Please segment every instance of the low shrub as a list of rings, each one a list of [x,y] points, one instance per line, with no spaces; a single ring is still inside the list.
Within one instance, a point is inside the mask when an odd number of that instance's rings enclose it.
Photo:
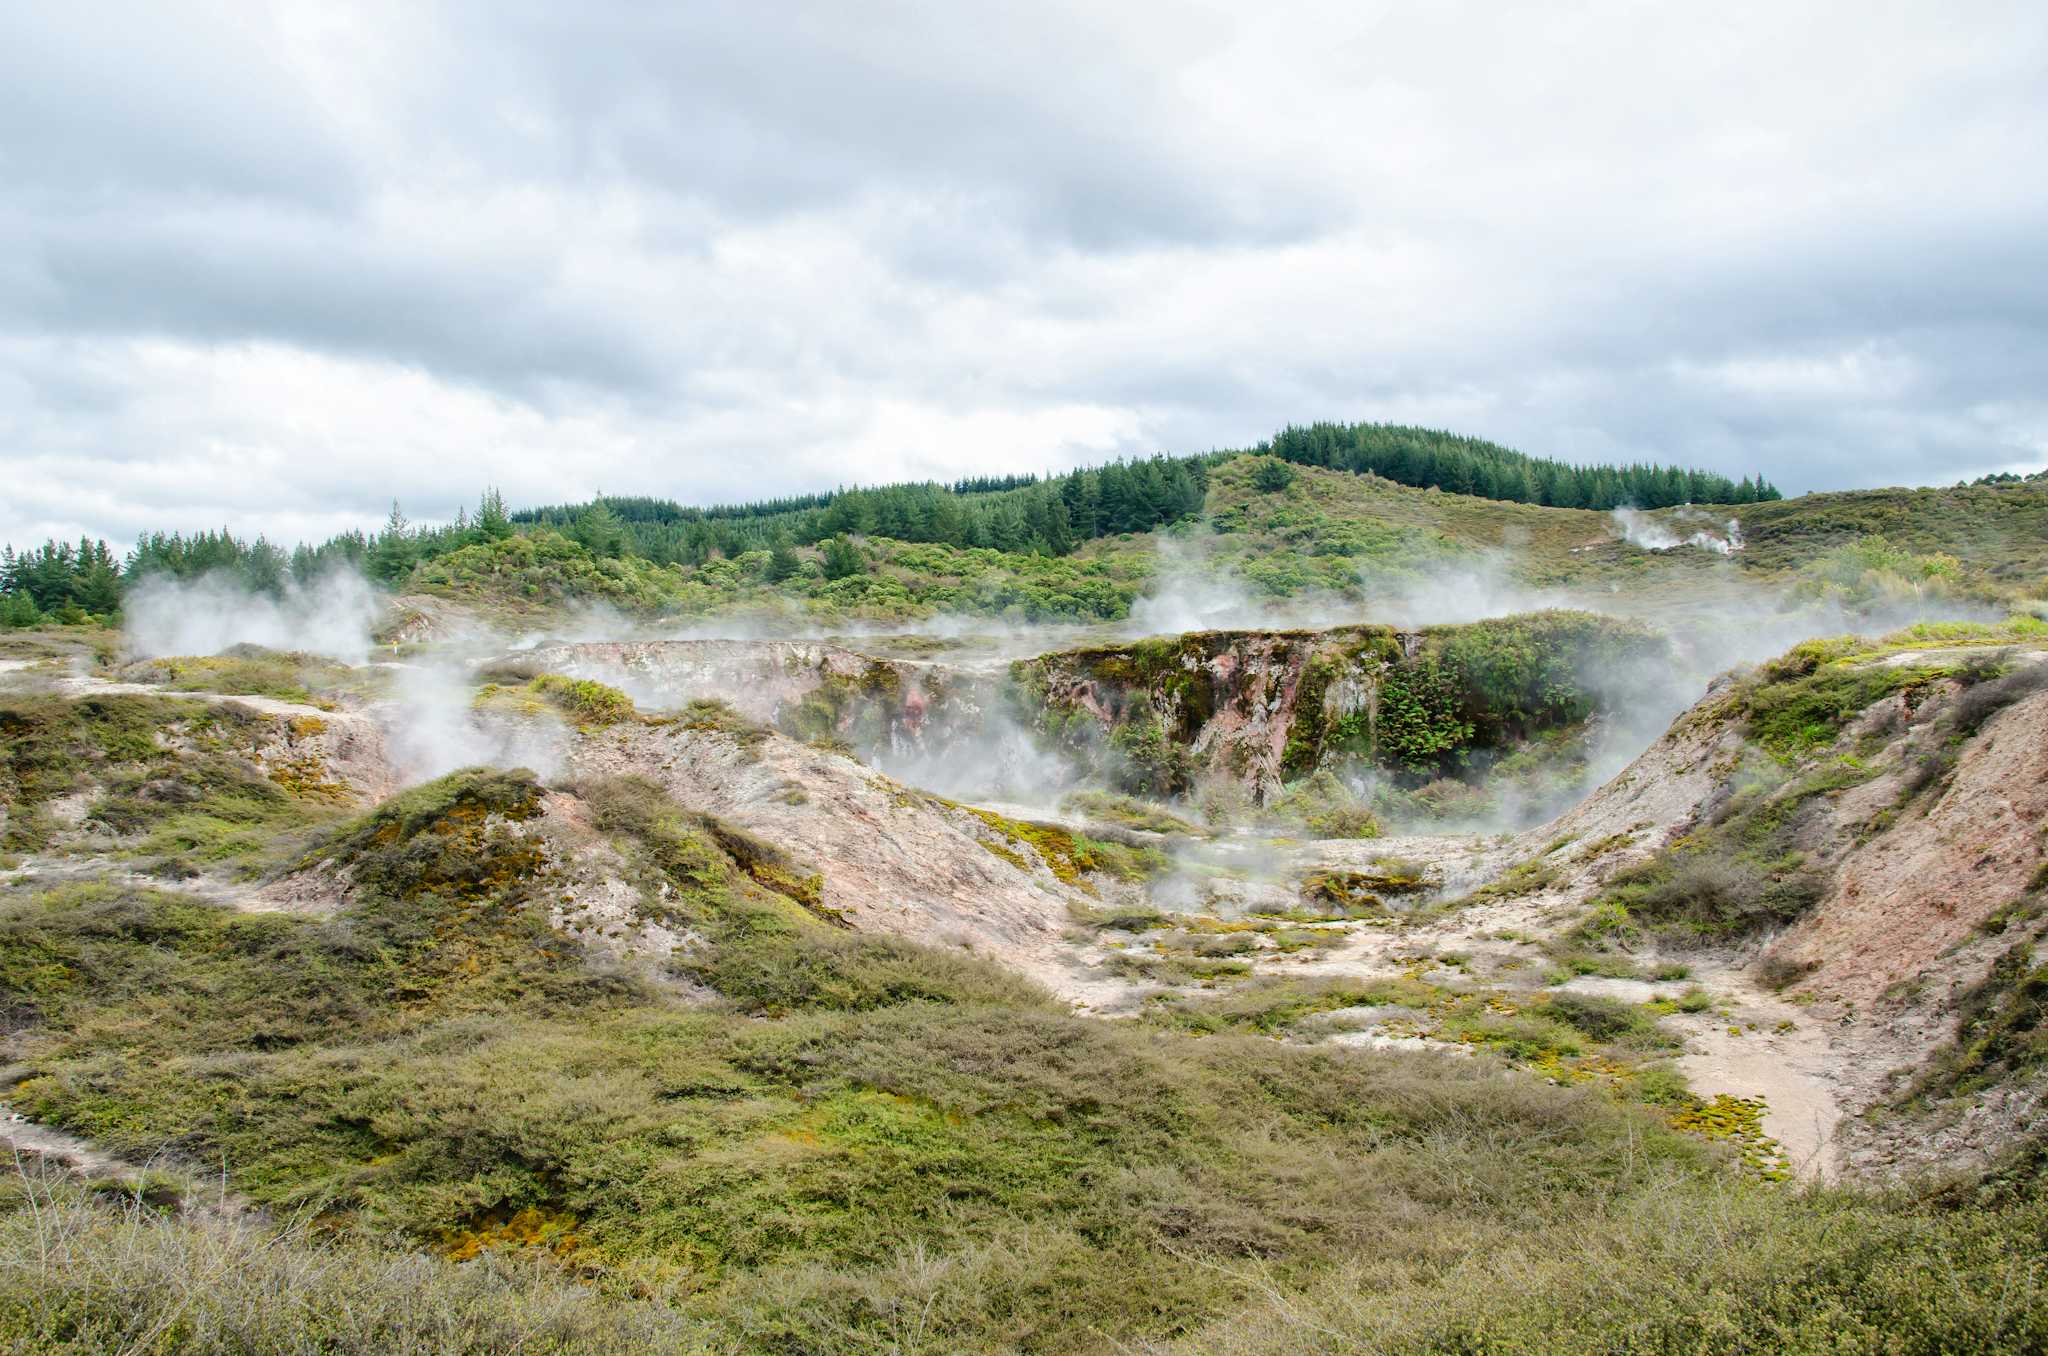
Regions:
[[[1765,865],[1717,840],[1674,849],[1612,876],[1595,899],[1592,911],[1575,934],[1584,941],[1633,941],[1649,930],[1676,939],[1739,935],[1788,923],[1807,913],[1824,894],[1825,882],[1791,855]]]
[[[583,727],[598,727],[632,719],[636,713],[632,699],[619,690],[594,680],[573,678],[550,673],[540,675],[529,682],[528,689]]]
[[[1967,737],[1976,734],[1989,719],[2000,711],[2039,692],[2048,691],[2048,660],[2018,665],[1999,676],[1985,678],[1968,687],[1956,698],[1952,711],[1954,730]]]
[[[1642,1049],[1669,1048],[1679,1043],[1658,1027],[1655,1017],[1635,1005],[1593,995],[1561,992],[1551,995],[1543,1010],[1546,1014],[1597,1041]]]

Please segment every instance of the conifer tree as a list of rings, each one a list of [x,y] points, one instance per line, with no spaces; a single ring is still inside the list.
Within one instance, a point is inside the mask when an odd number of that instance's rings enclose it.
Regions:
[[[867,561],[860,549],[843,536],[836,536],[827,540],[823,548],[823,573],[828,580],[838,580],[867,572]]]
[[[503,540],[513,534],[513,529],[502,494],[495,486],[486,490],[481,499],[475,521],[476,530],[487,541]]]
[[[787,539],[778,535],[767,563],[766,576],[770,583],[781,583],[795,576],[801,569],[801,561]]]

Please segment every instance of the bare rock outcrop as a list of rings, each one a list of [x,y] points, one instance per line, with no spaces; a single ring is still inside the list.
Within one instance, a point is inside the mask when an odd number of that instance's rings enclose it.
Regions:
[[[1894,985],[1939,969],[1941,959],[1974,936],[1992,914],[2020,897],[2043,862],[2043,834],[2048,831],[2048,690],[1996,713],[1960,753],[1952,778],[1923,812],[1908,812],[1852,849],[1837,863],[1826,898],[1773,947],[1771,954],[1785,970],[1803,972],[1803,990],[1868,1007]]]
[[[897,782],[849,757],[772,734],[736,734],[673,724],[620,726],[578,741],[569,758],[575,776],[632,774],[649,778],[686,807],[705,812],[774,844],[823,877],[819,903],[852,926],[934,944],[966,946],[1009,963],[1069,999],[1088,1004],[1123,996],[1126,986],[1086,974],[1062,939],[1074,905],[1093,902],[1087,890],[1061,880],[1030,843],[1012,838],[990,818]]]

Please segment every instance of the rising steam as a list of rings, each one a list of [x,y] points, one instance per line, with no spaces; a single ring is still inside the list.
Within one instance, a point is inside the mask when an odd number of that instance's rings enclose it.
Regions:
[[[545,780],[558,774],[564,765],[568,731],[559,719],[543,715],[525,716],[516,721],[483,719],[473,709],[473,689],[464,666],[449,658],[396,667],[390,698],[371,711],[383,729],[394,767],[407,782],[429,779],[465,766],[528,767]]]
[[[1611,512],[1615,525],[1629,545],[1661,553],[1682,546],[1692,546],[1713,551],[1726,557],[1743,549],[1739,519],[1718,520],[1689,504],[1675,511],[1673,520],[1683,525],[1696,527],[1691,533],[1682,536],[1670,526],[1632,507],[1618,507]]]
[[[186,581],[159,575],[142,581],[122,603],[129,649],[138,657],[214,655],[238,643],[319,655],[357,666],[367,660],[371,633],[384,602],[362,575],[349,570],[334,570],[305,585],[289,582],[280,596],[253,591],[230,576],[216,574]]]

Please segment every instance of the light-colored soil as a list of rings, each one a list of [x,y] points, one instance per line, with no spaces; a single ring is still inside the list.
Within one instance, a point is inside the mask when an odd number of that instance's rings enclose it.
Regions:
[[[228,1190],[224,1181],[203,1179],[170,1159],[139,1163],[102,1152],[84,1139],[30,1120],[0,1102],[0,1147],[12,1161],[12,1169],[33,1181],[38,1173],[55,1173],[94,1182],[115,1182],[143,1190],[156,1183],[169,1182],[177,1185],[177,1206],[181,1214],[235,1217],[256,1213],[253,1203],[238,1193]]]
[[[1870,1008],[1893,986],[1941,970],[1943,957],[1972,936],[1991,913],[2019,898],[2042,861],[2043,834],[2048,831],[2048,692],[2041,692],[2000,712],[1987,723],[1929,807],[1909,807],[1890,828],[1857,847],[1839,864],[1828,898],[1773,948],[1772,956],[1810,972],[1799,985],[1805,991],[1832,1001]]]
[[[1687,1036],[1687,1050],[1677,1063],[1694,1091],[1707,1098],[1722,1094],[1764,1101],[1763,1130],[1780,1144],[1792,1169],[1801,1176],[1829,1180],[1839,1177],[1841,1164],[1836,1137],[1849,1087],[1843,1075],[1842,1058],[1824,1025],[1809,1012],[1760,989],[1743,969],[1699,966],[1691,979],[1718,999],[1716,1011],[1664,1019]]]
[[[29,1120],[0,1103],[0,1140],[17,1160],[40,1159],[81,1177],[94,1180],[138,1176],[142,1168],[101,1152],[84,1140],[61,1131]]]
[[[577,741],[569,757],[575,776],[634,774],[656,781],[684,806],[705,811],[774,844],[823,877],[822,903],[853,926],[994,955],[1083,1007],[1119,1003],[1128,998],[1128,983],[1087,973],[1064,939],[1073,908],[1093,902],[1087,891],[1059,881],[1028,847],[1012,842],[964,809],[906,787],[850,758],[770,734],[756,739],[673,725],[620,727]]]

